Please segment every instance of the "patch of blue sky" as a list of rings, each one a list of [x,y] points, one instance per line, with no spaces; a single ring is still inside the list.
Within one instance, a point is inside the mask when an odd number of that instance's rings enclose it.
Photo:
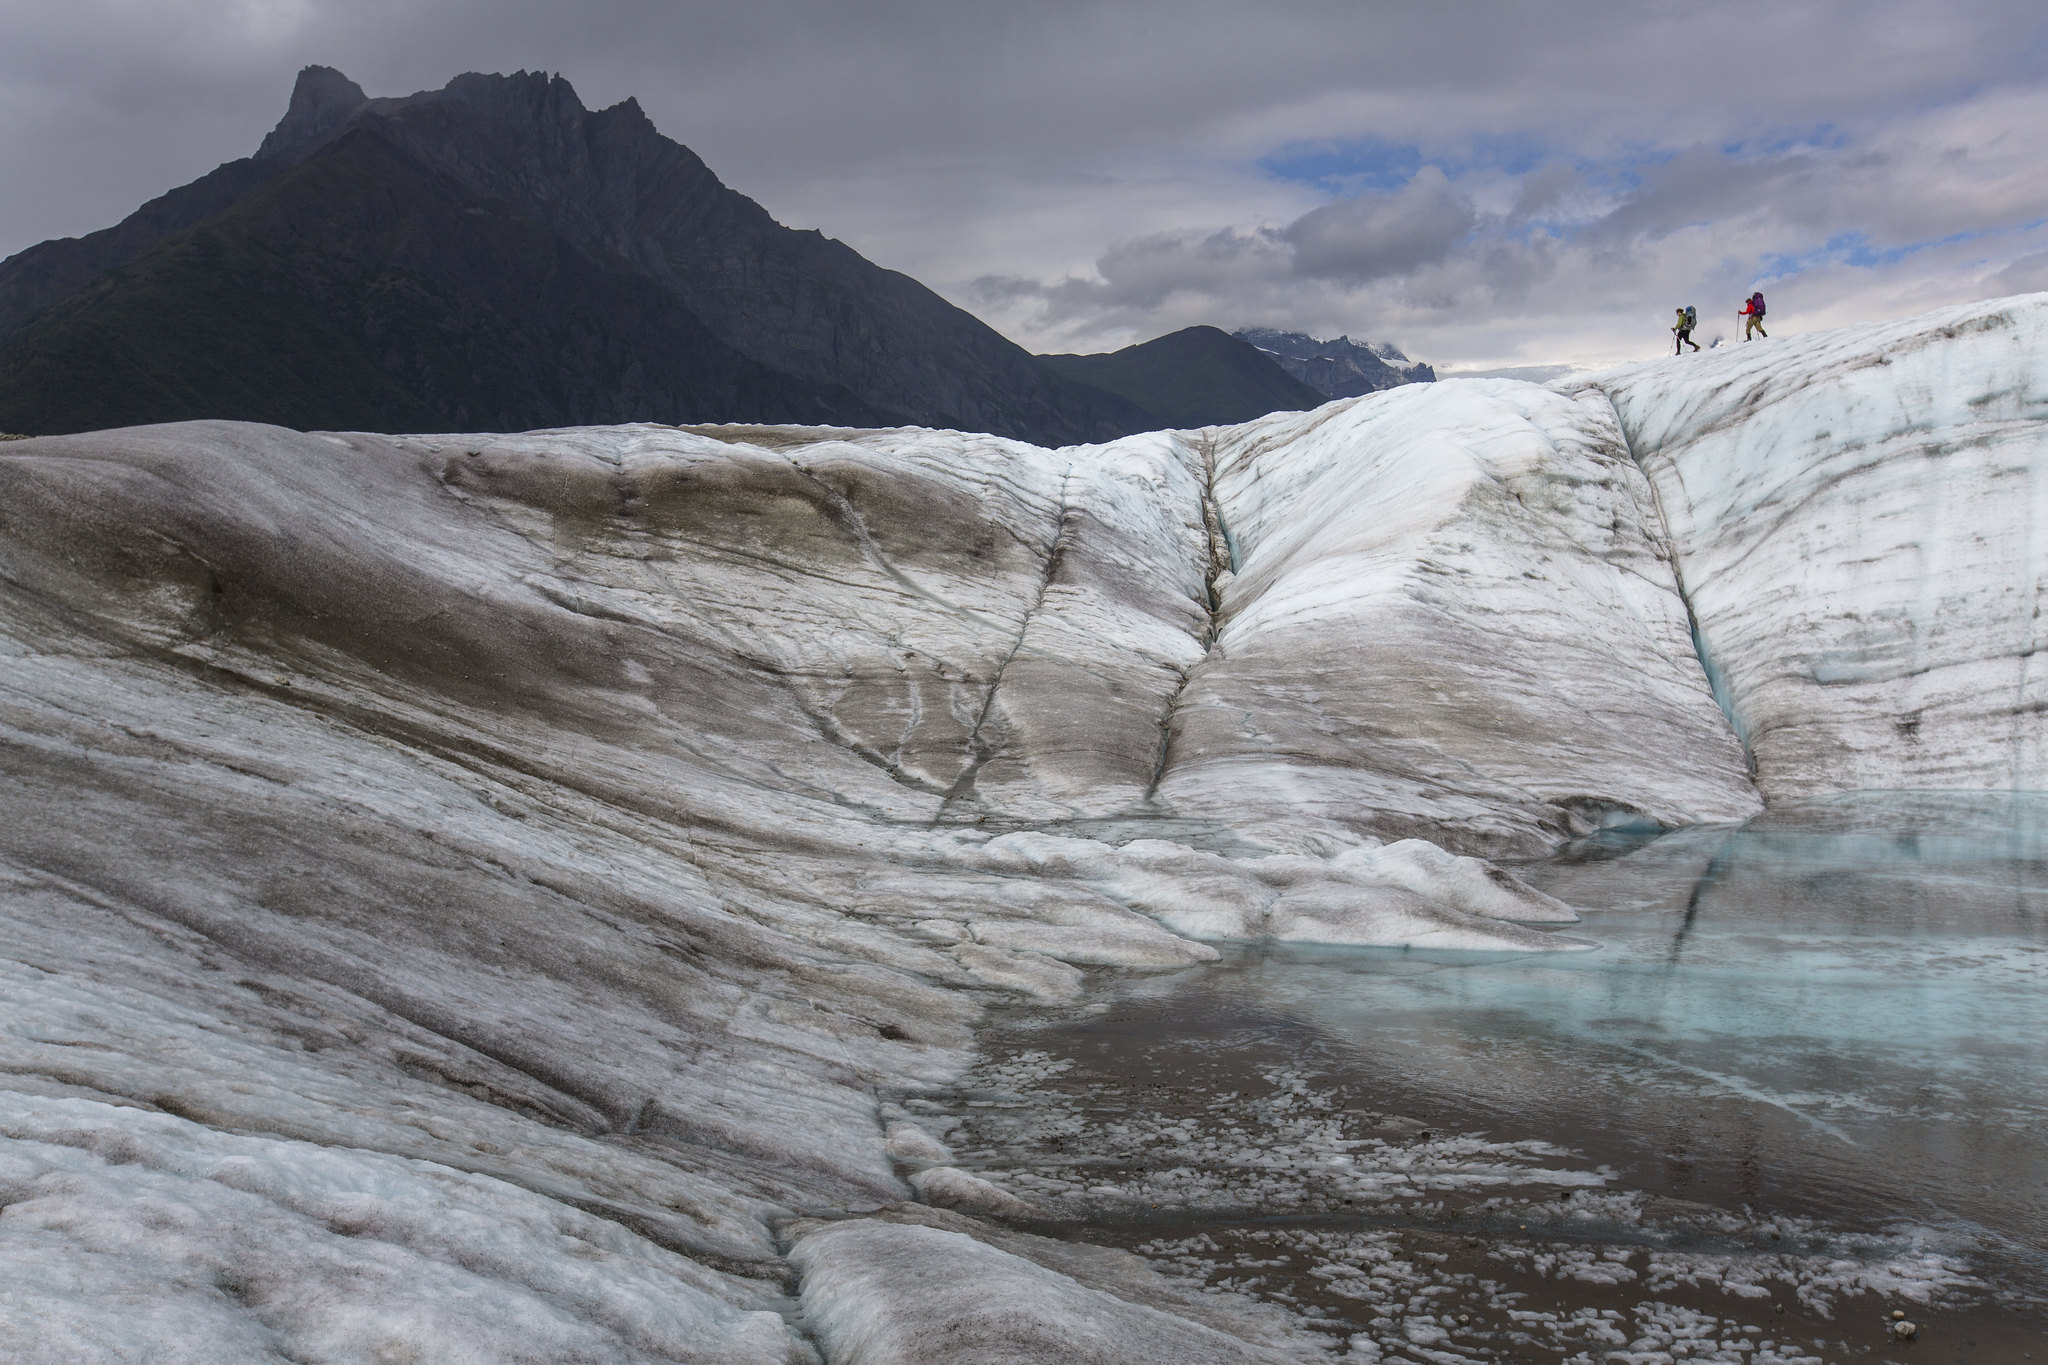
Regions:
[[[1822,246],[1805,251],[1795,252],[1767,252],[1759,255],[1753,277],[1760,283],[1785,280],[1800,275],[1821,265],[1841,263],[1841,257]]]
[[[1353,194],[1371,191],[1390,192],[1409,182],[1425,163],[1420,146],[1387,143],[1373,140],[1322,143],[1300,142],[1288,145],[1256,161],[1259,170],[1275,179],[1305,185],[1333,195]]]
[[[1279,180],[1305,185],[1333,195],[1392,192],[1407,184],[1424,165],[1435,165],[1452,178],[1479,171],[1515,176],[1525,175],[1552,159],[1549,149],[1533,138],[1514,135],[1496,135],[1467,138],[1432,149],[1413,143],[1395,143],[1371,138],[1328,141],[1299,141],[1286,145],[1256,161],[1258,170]]]
[[[1831,254],[1844,263],[1856,267],[1870,267],[1885,263],[1883,258],[1887,253],[1871,245],[1867,232],[1857,231],[1839,233],[1823,244],[1822,252]]]
[[[1801,151],[1837,151],[1845,149],[1850,143],[1850,134],[1830,122],[1824,122],[1799,130],[1777,130],[1748,137],[1723,141],[1718,148],[1722,154],[1733,159],[1756,159],[1778,157]]]
[[[1808,251],[1763,254],[1757,262],[1756,278],[1761,282],[1788,278],[1828,263],[1860,269],[1876,269],[1890,266],[1923,252],[1992,238],[2029,235],[2048,225],[2048,217],[2005,227],[1969,230],[1911,242],[1882,246],[1874,245],[1864,231],[1841,232]]]

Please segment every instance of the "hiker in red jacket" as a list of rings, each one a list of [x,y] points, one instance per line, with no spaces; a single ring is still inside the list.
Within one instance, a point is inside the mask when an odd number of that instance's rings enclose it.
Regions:
[[[1738,318],[1745,318],[1743,341],[1749,340],[1752,332],[1768,339],[1768,333],[1763,330],[1763,319],[1766,311],[1764,297],[1760,291],[1753,294],[1738,313]]]

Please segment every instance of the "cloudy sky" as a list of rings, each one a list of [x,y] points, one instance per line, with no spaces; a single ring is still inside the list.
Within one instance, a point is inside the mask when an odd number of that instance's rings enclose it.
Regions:
[[[1752,287],[1768,292],[1774,328],[1793,332],[1899,315],[1947,301],[2048,288],[2048,7],[2035,0],[1656,0],[1205,3],[1201,0],[734,0],[0,0],[0,253],[111,224],[143,200],[256,147],[305,63],[337,65],[376,96],[439,86],[460,70],[559,70],[593,108],[635,95],[660,127],[789,224],[824,229],[879,262],[911,273],[1035,350],[1102,350],[1199,322],[1384,338],[1452,370],[1594,364],[1658,352],[1674,306],[1694,302],[1711,339]]]

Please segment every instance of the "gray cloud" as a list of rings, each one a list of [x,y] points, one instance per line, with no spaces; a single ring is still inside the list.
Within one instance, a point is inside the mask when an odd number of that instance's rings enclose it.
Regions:
[[[1487,0],[1453,6],[1361,6],[1346,0],[1052,0],[1028,6],[992,0],[584,0],[153,0],[68,0],[63,6],[0,3],[0,252],[110,223],[145,198],[252,149],[279,112],[299,64],[333,63],[378,94],[437,86],[460,70],[559,69],[593,107],[636,95],[655,121],[787,221],[824,230],[973,304],[1034,346],[1109,345],[1193,321],[1252,321],[1395,336],[1432,359],[1490,365],[1625,353],[1642,318],[1661,319],[1673,292],[1734,292],[1777,257],[1805,259],[1844,233],[1905,257],[1873,267],[1817,262],[1777,287],[1890,308],[1981,285],[2047,245],[2013,229],[2047,215],[2040,175],[2045,14],[2019,0],[1822,0],[1705,6],[1601,0],[1565,7]],[[1261,160],[1297,146],[1407,148],[1423,171],[1352,196],[1260,171]],[[1918,243],[1990,232],[1967,251]]]
[[[2048,250],[2019,259],[1989,278],[1991,287],[1987,292],[1993,296],[2048,291]]]
[[[1560,164],[1549,164],[1525,176],[1517,189],[1510,216],[1524,221],[1536,219],[1565,204],[1570,197],[1583,189],[1583,176],[1572,167]]]
[[[1281,227],[1157,233],[1113,244],[1095,263],[1096,279],[1070,278],[1043,284],[1015,276],[985,276],[973,282],[974,297],[983,304],[1013,305],[1036,301],[1053,322],[1112,315],[1131,322],[1160,311],[1177,298],[1197,302],[1249,299],[1303,281],[1330,281],[1353,286],[1400,275],[1443,261],[1479,221],[1471,201],[1453,189],[1440,169],[1428,166],[1397,191],[1346,198],[1317,207]]]
[[[1444,260],[1479,221],[1471,201],[1455,190],[1441,170],[1433,166],[1424,169],[1397,192],[1344,199],[1316,208],[1288,225],[1280,234],[1294,249],[1294,269],[1303,276],[1356,284],[1405,273]]]
[[[1774,200],[1813,165],[1809,157],[1799,154],[1751,160],[1734,160],[1709,148],[1692,146],[1645,172],[1641,186],[1629,192],[1590,229],[1589,236],[1604,242],[1625,242],[1644,237],[1661,237],[1690,225],[1724,220]]]

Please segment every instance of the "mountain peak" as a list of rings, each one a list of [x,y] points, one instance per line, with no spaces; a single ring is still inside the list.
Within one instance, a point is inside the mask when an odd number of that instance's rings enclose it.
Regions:
[[[791,230],[720,180],[690,149],[662,135],[634,100],[592,113],[559,73],[461,74],[438,90],[375,98],[331,66],[301,71],[288,110],[255,156],[228,163],[85,240],[42,244],[0,266],[0,343],[24,357],[106,325],[174,357],[212,357],[229,332],[253,356],[290,355],[315,384],[294,407],[268,382],[247,393],[212,373],[186,372],[175,415],[263,416],[291,424],[333,425],[339,399],[316,382],[324,374],[351,403],[374,391],[386,417],[351,409],[353,426],[437,421],[509,427],[681,416],[908,424],[985,431],[1059,445],[1144,429],[1144,414],[1108,393],[1058,377],[990,328],[905,276],[880,268],[820,232]],[[187,233],[203,233],[206,250],[233,248],[270,292],[237,295],[210,336],[194,326],[197,304],[166,310],[157,304],[201,278]],[[127,362],[83,341],[86,357],[64,370],[67,394],[145,391],[107,368]],[[16,383],[41,430],[108,420],[104,406],[62,410]],[[161,420],[168,400],[119,415],[121,421]],[[86,287],[128,266],[136,272],[89,296]],[[459,399],[457,389],[512,398]],[[53,330],[18,340],[45,320]],[[412,311],[389,312],[401,294]]]
[[[1434,381],[1436,375],[1430,365],[1409,360],[1399,348],[1388,342],[1356,342],[1346,334],[1328,342],[1305,334],[1269,328],[1244,328],[1234,335],[1265,353],[1292,376],[1329,397],[1340,398],[1389,389],[1406,383]]]
[[[516,139],[529,139],[537,126],[551,125],[577,133],[589,115],[572,84],[558,73],[521,70],[511,74],[468,72],[454,77],[441,88],[395,97],[368,97],[359,85],[334,68],[314,65],[301,70],[287,113],[259,147],[254,160],[296,164],[337,139],[346,129],[367,117],[407,118],[437,109],[463,113],[443,113],[440,121],[467,116],[474,134],[491,127]],[[640,114],[638,120],[652,130],[652,124]]]
[[[410,98],[409,103],[448,99],[486,107],[545,107],[579,117],[587,112],[572,84],[559,73],[521,70],[511,74],[468,72],[455,77],[439,91],[425,92]]]
[[[295,149],[323,141],[371,102],[362,88],[335,68],[311,64],[299,72],[286,114],[263,142],[255,156],[261,161],[290,156]]]

